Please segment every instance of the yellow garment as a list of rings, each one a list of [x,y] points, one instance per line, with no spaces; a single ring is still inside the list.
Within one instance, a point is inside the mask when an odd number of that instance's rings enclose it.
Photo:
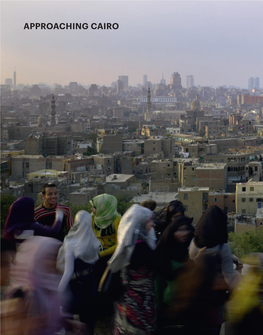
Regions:
[[[99,254],[100,258],[106,256],[113,254],[116,248],[117,244],[117,235],[118,227],[120,222],[121,216],[119,215],[118,214],[113,224],[114,226],[114,234],[110,235],[100,236],[100,234],[101,230],[96,227],[95,226],[94,220],[94,216],[92,216],[92,227],[96,236],[101,243],[103,249]]]
[[[233,299],[230,300],[228,305],[229,315],[229,321],[233,323],[237,323],[247,314],[253,311],[255,308],[260,306],[260,297],[259,295],[260,285],[263,279],[263,275],[262,271],[258,268],[254,267],[254,268],[250,269],[248,273],[244,276],[238,286],[234,290],[232,295]]]

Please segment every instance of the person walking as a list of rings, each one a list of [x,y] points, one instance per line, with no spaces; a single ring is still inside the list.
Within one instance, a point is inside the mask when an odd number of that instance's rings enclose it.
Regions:
[[[81,210],[76,215],[74,224],[65,238],[63,244],[59,250],[57,261],[57,266],[63,273],[63,275],[58,288],[61,292],[69,291],[71,299],[64,308],[73,314],[78,314],[80,321],[87,325],[87,334],[93,334],[93,330],[95,325],[97,293],[97,286],[93,271],[93,266],[99,258],[100,243],[92,229],[92,219],[90,214],[86,210]]]

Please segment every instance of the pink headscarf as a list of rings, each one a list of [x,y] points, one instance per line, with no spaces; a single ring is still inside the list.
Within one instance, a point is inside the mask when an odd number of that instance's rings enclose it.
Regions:
[[[25,298],[29,302],[28,317],[34,317],[43,316],[45,321],[44,325],[40,325],[37,333],[40,335],[50,335],[58,331],[62,325],[62,317],[60,311],[60,297],[57,289],[61,278],[60,274],[56,273],[56,259],[58,251],[61,245],[61,242],[52,238],[39,236],[35,236],[23,242],[19,248],[15,257],[14,266],[11,270],[10,276],[11,284],[7,291],[6,298],[11,298],[14,293],[19,289],[23,290]]]

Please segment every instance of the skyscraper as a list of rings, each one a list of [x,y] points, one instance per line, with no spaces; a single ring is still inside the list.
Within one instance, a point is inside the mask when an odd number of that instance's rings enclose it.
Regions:
[[[122,75],[123,76],[119,76],[119,81],[120,79],[123,83],[123,89],[127,88],[128,86],[128,76]]]
[[[147,75],[143,75],[143,86],[145,86],[147,82]]]
[[[181,80],[180,74],[177,71],[175,74],[175,72],[171,75],[170,84],[170,89],[182,89]]]
[[[186,78],[186,88],[188,89],[192,86],[194,86],[194,79],[193,75],[187,75]]]
[[[251,90],[255,87],[254,84],[254,78],[252,77],[251,76],[248,80],[248,89]]]
[[[16,72],[14,69],[13,78],[13,88],[16,89]]]
[[[256,77],[254,80],[254,84],[255,88],[258,88],[259,90],[260,86],[260,81],[259,77]]]

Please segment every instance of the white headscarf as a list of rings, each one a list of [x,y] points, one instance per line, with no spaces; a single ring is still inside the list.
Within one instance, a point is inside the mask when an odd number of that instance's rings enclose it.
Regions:
[[[129,264],[131,257],[135,247],[137,241],[140,240],[146,242],[154,250],[154,245],[152,237],[146,230],[146,225],[147,221],[151,220],[152,216],[152,211],[146,208],[139,205],[132,205],[126,212],[122,218],[120,222],[117,235],[118,239],[118,244],[116,249],[114,253],[108,263],[112,272],[116,272]]]
[[[75,219],[74,224],[71,228],[67,236],[65,237],[63,245],[59,250],[57,261],[57,265],[58,269],[64,271],[65,259],[65,253],[70,250],[74,255],[75,259],[79,258],[86,263],[93,264],[99,259],[99,255],[100,243],[97,238],[92,228],[92,219],[90,214],[84,210],[80,210],[76,215]]]

